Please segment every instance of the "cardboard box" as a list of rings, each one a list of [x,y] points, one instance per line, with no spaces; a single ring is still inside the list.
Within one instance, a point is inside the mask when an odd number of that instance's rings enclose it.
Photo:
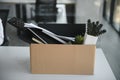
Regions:
[[[92,75],[94,72],[95,57],[95,53],[96,47],[95,45],[70,45],[54,44],[31,44],[30,51],[30,56],[31,72],[34,74],[73,74],[88,75]]]

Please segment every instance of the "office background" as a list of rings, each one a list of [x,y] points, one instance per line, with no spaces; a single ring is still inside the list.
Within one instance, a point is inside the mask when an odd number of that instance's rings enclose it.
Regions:
[[[66,10],[65,12],[67,16],[67,22],[74,24],[77,23],[86,23],[89,18],[93,20],[94,21],[98,20],[102,23],[103,23],[105,29],[107,29],[107,33],[99,37],[97,44],[97,48],[98,47],[102,48],[109,63],[115,75],[117,80],[119,80],[120,78],[120,69],[119,71],[120,65],[119,60],[120,52],[119,54],[120,42],[120,38],[119,34],[120,30],[120,21],[119,17],[120,11],[120,1],[118,0],[59,0],[58,3],[59,4],[65,5],[64,9]],[[6,26],[6,33],[8,37],[9,42],[9,46],[28,46],[30,45],[26,42],[20,39],[17,34],[17,29],[7,23]],[[15,3],[12,3],[13,0],[0,0],[0,9],[9,9],[9,12],[8,19],[12,18],[12,17],[16,16],[16,7]],[[34,9],[35,5],[36,4],[24,4],[27,6],[26,11],[27,17],[28,19],[31,15],[30,12],[30,8],[33,7]],[[17,4],[19,4],[20,2],[24,0],[15,0],[18,1]],[[29,1],[33,2],[35,1],[31,0]],[[11,3],[7,3],[7,2],[11,2]],[[63,11],[61,10],[60,10],[61,12]],[[34,22],[33,19],[32,22]]]

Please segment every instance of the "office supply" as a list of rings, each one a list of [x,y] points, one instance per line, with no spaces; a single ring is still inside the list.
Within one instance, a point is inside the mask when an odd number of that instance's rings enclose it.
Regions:
[[[65,43],[70,41],[74,41],[74,37],[77,35],[84,35],[85,33],[85,24],[39,24],[38,26],[33,24],[34,23],[25,23],[21,20],[14,17],[15,18],[10,18],[12,19],[8,20],[8,24],[9,23],[17,28],[21,30],[24,30],[25,28],[28,29],[26,28],[31,28],[35,33],[40,36],[45,38],[46,37],[45,41],[47,41],[49,43],[59,43],[57,42],[61,43],[65,44]],[[46,39],[48,38],[49,35],[49,38],[53,38],[55,40],[53,41],[49,40],[51,39]],[[43,37],[43,33],[45,34]],[[37,30],[38,28],[40,30]],[[60,27],[55,27],[58,26]],[[35,30],[32,29],[37,29]],[[23,31],[22,33],[24,33]],[[63,39],[65,40],[62,40]]]
[[[44,43],[46,44],[48,43],[44,40],[31,29],[29,28],[27,29],[31,32],[38,38]]]
[[[31,74],[30,71],[30,48],[28,47],[19,47],[15,46],[17,47],[0,47],[0,66],[5,65],[3,66],[5,67],[1,68],[4,72],[3,71],[4,75],[5,76],[3,76],[5,80],[61,80],[59,79],[66,80],[116,80],[114,75],[106,58],[101,48],[97,48],[96,50],[95,61],[95,66],[94,75],[63,75],[57,74],[59,75],[52,74],[54,75],[46,74]]]
[[[52,38],[52,36],[56,36],[56,37],[60,38],[71,41],[74,41],[74,38],[73,37],[61,36],[54,33],[46,29],[41,27],[42,26],[38,26],[32,23],[25,23],[24,27],[27,28],[35,28],[40,30],[47,35],[51,36]],[[65,43],[65,42],[58,39],[60,42]],[[54,38],[55,37],[53,37],[53,38]]]
[[[48,33],[41,31],[44,33],[54,39],[64,44],[66,43],[66,42],[59,38],[55,36]],[[34,30],[33,32],[30,28],[26,28],[29,30],[36,35],[38,34],[34,33]],[[40,37],[38,36],[37,36],[38,38]]]
[[[63,40],[51,34],[53,34],[53,33],[43,28],[41,28],[31,23],[25,23],[20,19],[14,17],[12,18],[9,20],[8,19],[8,23],[12,25],[21,30],[22,30],[26,28],[30,30],[31,31],[30,27],[31,28],[35,28],[38,29],[44,33],[45,34],[58,41],[61,43],[65,44],[66,42]],[[34,34],[36,34],[35,32]],[[33,31],[32,30],[32,32],[33,32]],[[38,37],[38,36],[37,35],[37,37]]]
[[[79,34],[80,35],[84,35],[85,33],[86,28],[86,24],[82,23],[83,24],[38,24],[39,27],[40,25],[40,27],[50,31],[50,32],[54,32],[52,33],[56,34],[60,36],[61,35],[65,37],[67,36],[68,37],[72,39],[75,39],[72,37],[74,37]]]
[[[33,37],[32,40],[39,44],[42,44],[42,42],[37,39]]]
[[[86,26],[85,28],[86,24],[38,24],[38,26],[40,26],[42,28],[49,30],[49,31],[54,33],[55,34],[60,36],[61,35],[64,37],[68,36],[67,37],[67,39],[69,38],[74,39],[75,36],[79,34],[80,35],[84,35],[86,28],[85,30]],[[39,29],[32,28],[32,29],[36,34],[40,35],[41,39],[42,38],[50,44],[62,44],[60,42],[52,38],[41,32],[40,31]],[[29,43],[34,43],[32,40],[32,36],[33,36],[39,40],[38,38],[33,35],[27,30],[23,31],[21,35],[20,35],[22,40]],[[70,40],[65,40],[66,39],[60,38],[66,41],[66,42]]]
[[[71,41],[71,42],[75,40],[75,36],[79,35],[83,35],[84,37],[85,31],[85,26],[87,25],[83,24],[38,24],[38,26],[41,26],[39,27],[47,30],[53,33],[48,33],[50,34],[60,38],[67,41]]]

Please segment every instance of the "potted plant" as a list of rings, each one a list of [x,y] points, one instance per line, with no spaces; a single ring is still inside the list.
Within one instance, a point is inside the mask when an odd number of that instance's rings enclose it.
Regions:
[[[84,40],[84,36],[80,35],[77,35],[75,38],[75,42],[74,40],[73,44],[83,44]]]
[[[99,24],[99,21],[93,22],[91,22],[90,18],[87,22],[87,30],[85,36],[84,44],[96,44],[97,42],[98,36],[100,36],[100,35],[105,33],[106,31],[107,30],[103,29],[102,30],[103,24]]]

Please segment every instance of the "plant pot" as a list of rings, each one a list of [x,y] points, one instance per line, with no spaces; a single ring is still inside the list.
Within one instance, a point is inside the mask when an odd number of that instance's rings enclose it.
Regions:
[[[85,38],[84,44],[89,44],[96,45],[98,37],[97,37],[90,35],[87,34],[85,37]]]

